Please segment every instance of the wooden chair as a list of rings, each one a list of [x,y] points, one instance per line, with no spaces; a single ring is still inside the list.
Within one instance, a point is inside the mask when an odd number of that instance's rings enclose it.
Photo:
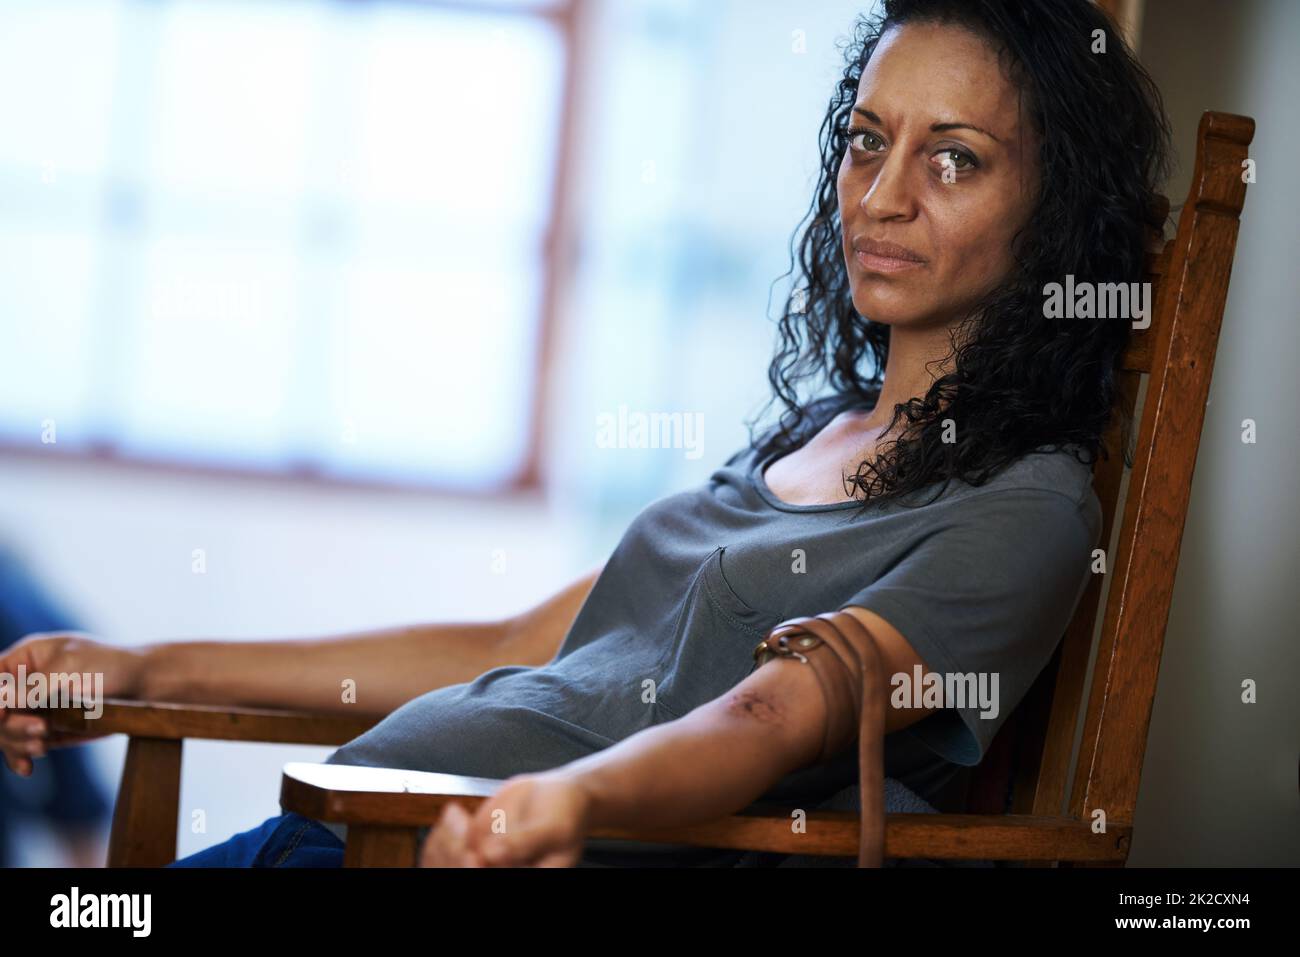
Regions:
[[[1147,388],[1115,551],[1108,553],[1108,574],[1094,576],[1052,661],[1002,729],[971,779],[963,813],[887,815],[885,855],[892,858],[975,859],[1088,866],[1123,866],[1129,852],[1134,812],[1185,518],[1245,193],[1242,169],[1255,127],[1251,118],[1207,111],[1199,124],[1194,176],[1174,240],[1157,239],[1149,263],[1155,303],[1150,328],[1136,333],[1122,366],[1123,403],[1131,413],[1144,375]],[[159,866],[175,859],[182,746],[185,738],[342,745],[378,721],[380,716],[353,717],[114,700],[90,728],[79,710],[56,712],[51,725],[60,730],[131,736],[112,826],[109,866]],[[293,763],[285,766],[281,791],[284,809],[348,826],[347,866],[410,866],[416,861],[418,828],[431,825],[449,800],[472,807],[496,790],[500,781],[401,770]],[[798,854],[856,857],[859,832],[856,812],[808,811],[806,833],[792,834],[789,809],[756,804],[736,815],[689,827],[652,831],[635,828],[599,831],[594,837]],[[1107,439],[1113,454],[1095,467],[1094,484],[1104,509],[1103,544],[1111,543],[1125,469],[1117,428]],[[1084,726],[1071,789],[1067,781],[1081,710]],[[1090,682],[1086,681],[1098,612],[1104,611]],[[1093,832],[1097,811],[1105,813],[1105,832]]]

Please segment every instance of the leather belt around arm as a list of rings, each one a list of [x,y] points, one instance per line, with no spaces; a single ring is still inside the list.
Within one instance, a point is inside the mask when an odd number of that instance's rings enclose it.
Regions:
[[[884,663],[872,633],[855,617],[845,612],[833,612],[814,617],[793,618],[774,627],[753,651],[758,667],[777,656],[795,658],[812,667],[822,689],[827,716],[822,750],[815,763],[821,764],[835,757],[857,737],[859,763],[861,808],[858,867],[882,867],[885,828],[883,755],[886,714]]]

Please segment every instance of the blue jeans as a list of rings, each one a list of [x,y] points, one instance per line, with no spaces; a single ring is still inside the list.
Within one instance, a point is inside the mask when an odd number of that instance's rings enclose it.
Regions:
[[[317,821],[292,812],[287,812],[268,819],[257,827],[237,834],[225,841],[167,865],[175,867],[342,867],[345,846],[333,833]]]

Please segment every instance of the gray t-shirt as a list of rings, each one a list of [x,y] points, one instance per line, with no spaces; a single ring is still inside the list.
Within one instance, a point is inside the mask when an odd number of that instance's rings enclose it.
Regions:
[[[931,672],[966,675],[997,676],[997,716],[983,699],[944,709],[886,738],[885,772],[928,800],[963,765],[977,765],[1001,724],[1050,658],[1089,579],[1092,550],[1100,538],[1101,512],[1088,469],[1066,451],[1034,452],[978,488],[955,480],[937,500],[917,507],[884,501],[863,512],[858,501],[807,506],[782,503],[761,477],[773,454],[759,458],[748,445],[731,456],[703,485],[655,500],[634,519],[603,569],[554,658],[541,668],[516,665],[493,668],[470,682],[440,688],[409,701],[370,730],[332,753],[327,763],[401,768],[496,778],[552,768],[601,750],[645,728],[680,717],[741,682],[754,668],[753,647],[777,622],[857,605],[878,613],[900,631]],[[858,780],[855,747],[835,760],[785,776],[762,800],[798,801],[810,807]],[[665,847],[620,841],[589,843],[591,862],[642,863],[665,853]],[[850,402],[836,395],[816,402],[800,441],[810,437]],[[671,849],[675,862],[728,863],[737,853]]]

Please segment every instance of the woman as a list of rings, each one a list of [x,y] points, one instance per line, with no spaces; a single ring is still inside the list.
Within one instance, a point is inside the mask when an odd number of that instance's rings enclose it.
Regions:
[[[1130,319],[1047,319],[1043,300],[1049,283],[1140,282],[1149,209],[1166,167],[1168,129],[1157,91],[1101,14],[1086,0],[885,0],[882,19],[861,21],[822,128],[822,174],[798,255],[803,287],[788,303],[769,377],[786,410],[777,426],[727,460],[703,486],[656,501],[637,517],[604,568],[528,614],[501,624],[400,629],[307,643],[171,643],[122,651],[80,637],[34,636],[0,665],[105,671],[113,693],[159,699],[340,710],[339,682],[353,678],[364,708],[392,714],[328,760],[510,779],[471,816],[451,806],[421,844],[423,865],[649,863],[652,850],[586,839],[600,825],[668,826],[712,819],[763,799],[817,803],[857,779],[854,748],[822,753],[833,714],[811,670],[782,659],[755,668],[753,645],[782,621],[809,615],[865,628],[888,676],[968,679],[978,695],[962,700],[891,694],[900,681],[862,691],[887,696],[885,772],[928,798],[962,765],[973,765],[1051,655],[1088,581],[1102,516],[1089,478],[1116,403],[1115,362],[1129,339]],[[180,864],[338,865],[345,829],[286,813]],[[23,745],[20,732],[40,719],[8,716],[0,744],[20,774],[45,745]],[[671,863],[732,863],[736,853],[671,848]],[[831,393],[804,404],[796,384],[824,373]]]

